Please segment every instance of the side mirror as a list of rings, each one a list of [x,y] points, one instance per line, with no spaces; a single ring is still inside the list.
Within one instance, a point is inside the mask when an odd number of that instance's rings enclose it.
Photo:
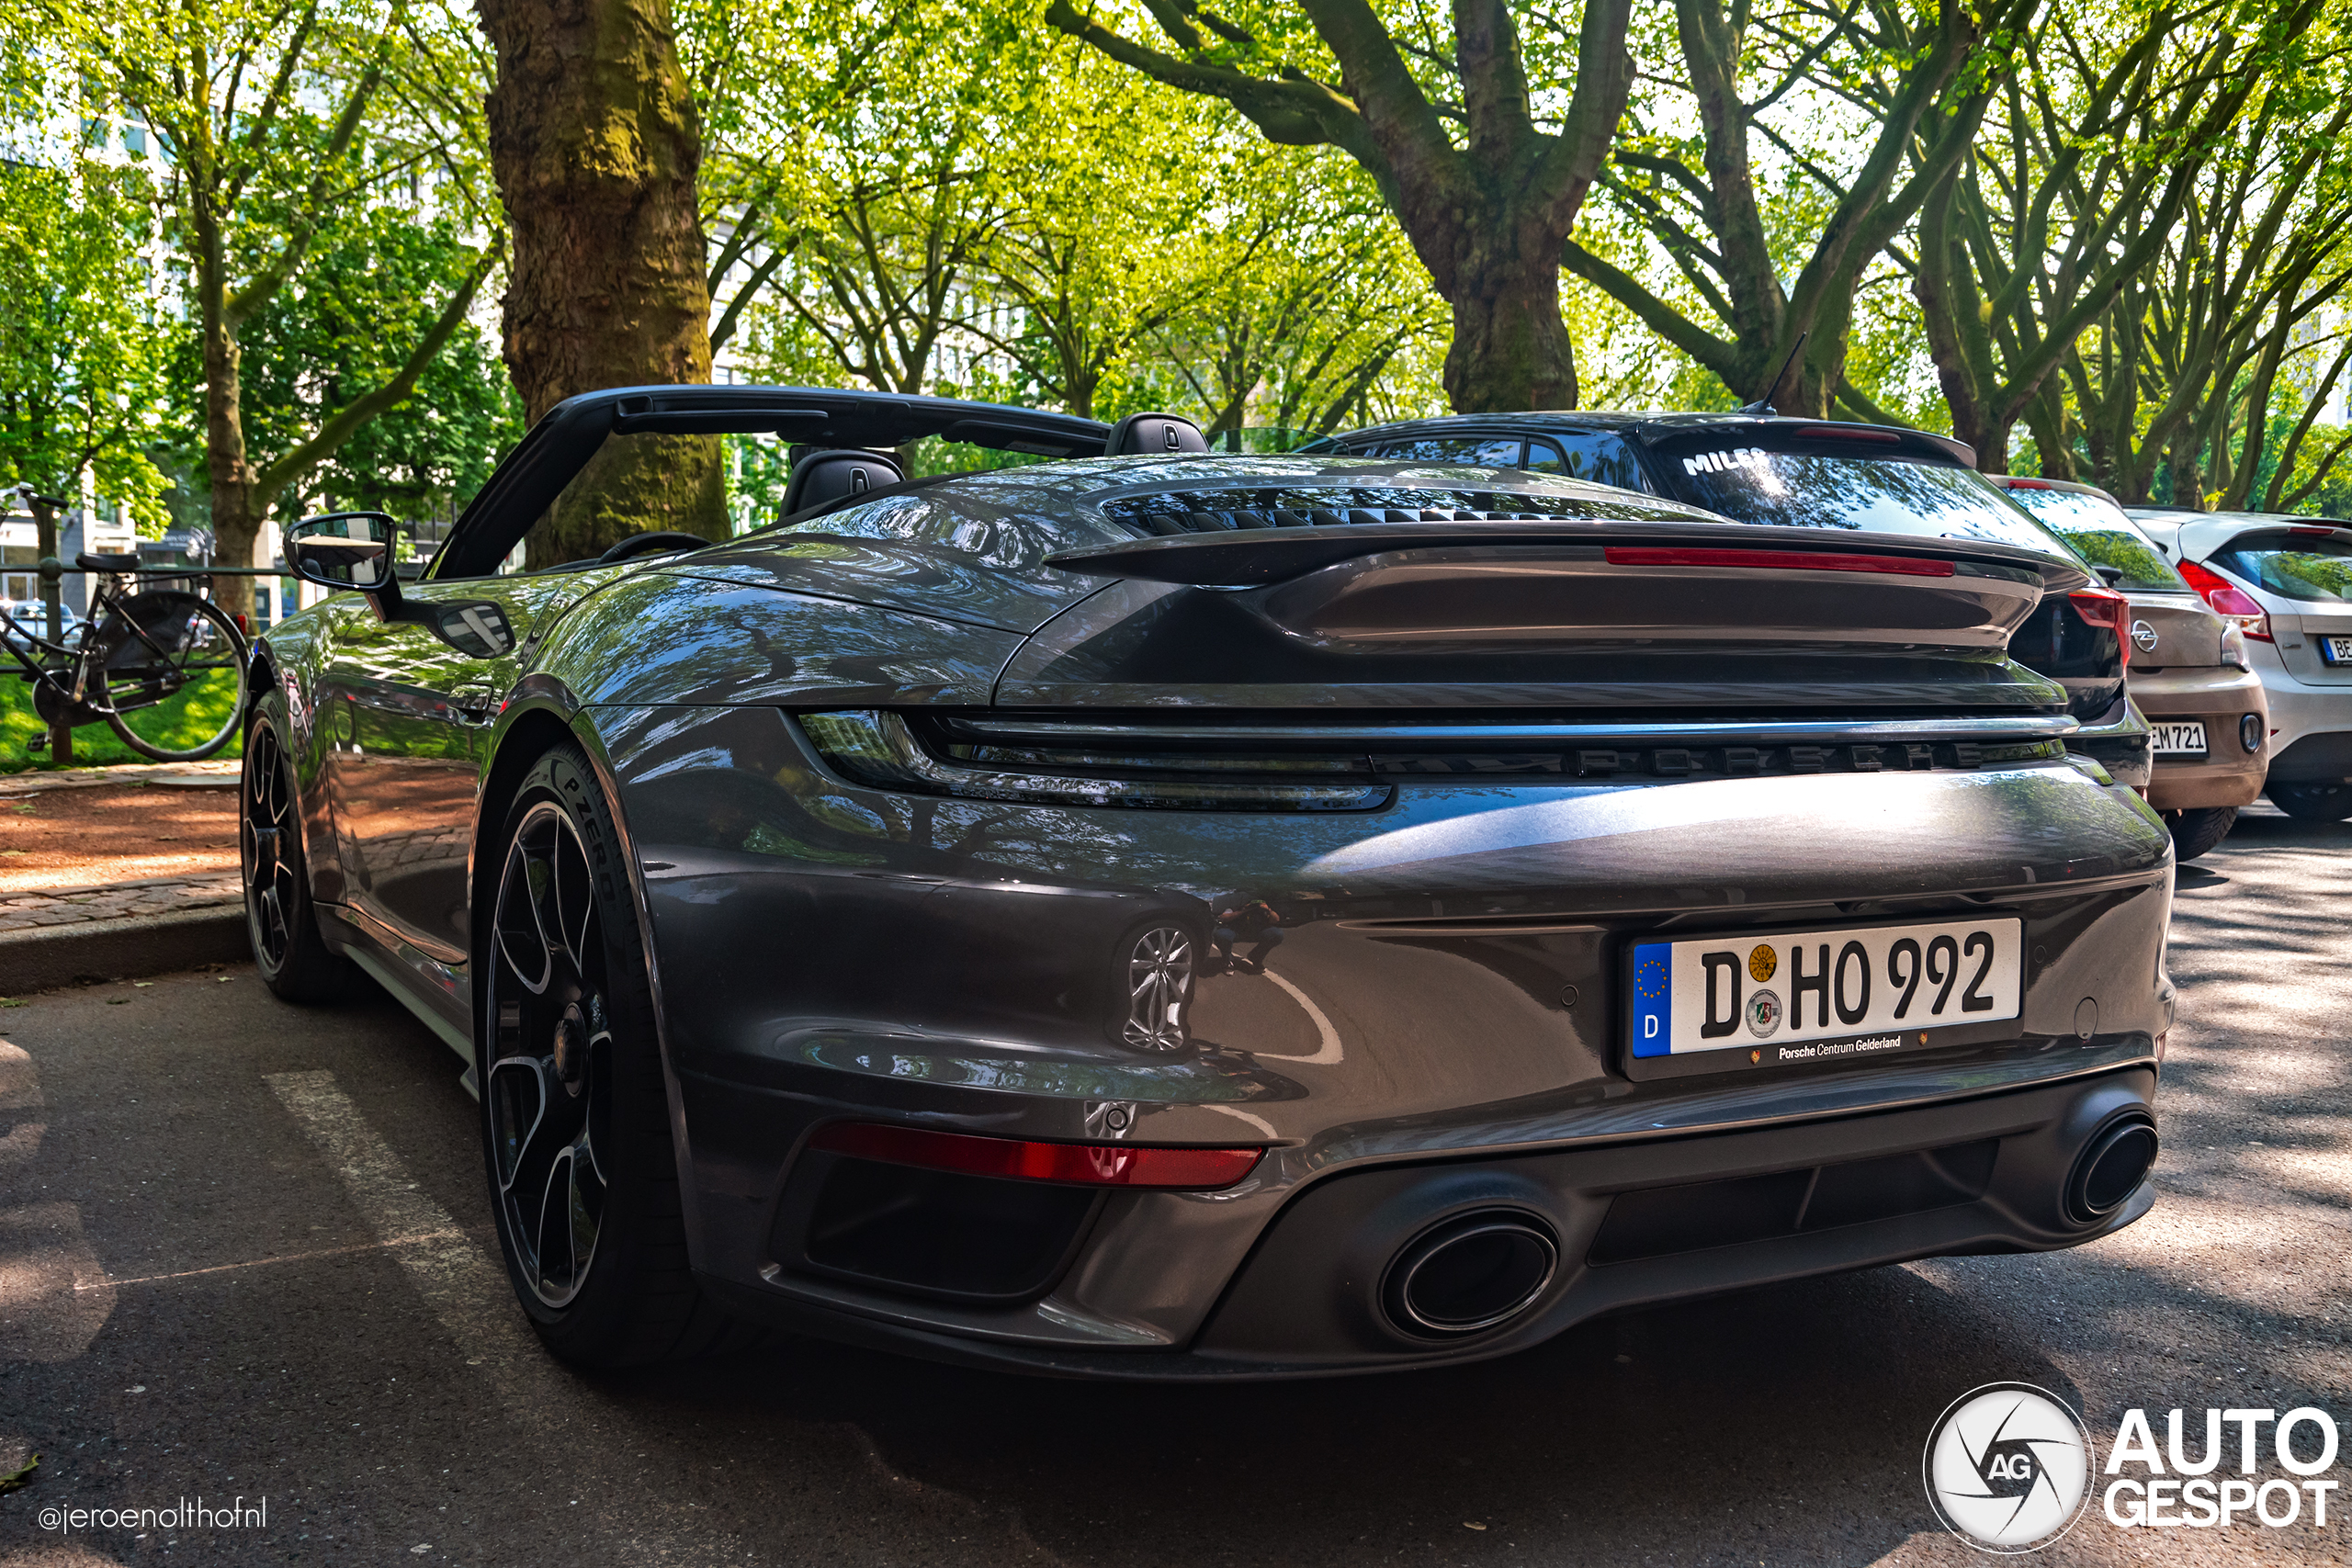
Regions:
[[[394,548],[401,531],[399,524],[387,514],[374,512],[345,512],[309,516],[286,529],[283,537],[287,558],[295,574],[304,581],[335,590],[356,591],[366,593],[382,619],[397,619],[400,593],[394,566]]]
[[[492,601],[469,601],[453,604],[402,600],[393,557],[401,526],[387,514],[372,512],[346,512],[308,516],[287,529],[283,536],[288,562],[299,578],[332,589],[361,592],[368,596],[380,620],[422,625],[447,644],[469,657],[494,660],[514,651],[517,639],[502,606]]]

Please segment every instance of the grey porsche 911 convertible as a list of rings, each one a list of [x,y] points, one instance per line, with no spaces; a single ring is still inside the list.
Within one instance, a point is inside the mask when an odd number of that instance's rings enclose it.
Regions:
[[[748,1321],[983,1366],[1117,1378],[1264,1378],[1430,1365],[1505,1354],[1626,1305],[1929,1256],[2052,1250],[2108,1235],[2150,1209],[2157,1070],[2175,999],[2164,965],[2173,858],[2164,824],[2095,761],[2067,756],[2068,694],[2007,658],[2007,638],[2044,596],[2084,587],[2080,567],[1999,542],[1733,525],[1685,505],[1530,471],[1325,456],[1216,456],[1182,420],[1138,415],[1117,425],[988,404],[790,389],[653,387],[578,397],[536,425],[418,571],[381,514],[330,513],[288,530],[294,569],[337,592],[257,641],[243,799],[247,907],[258,965],[280,997],[321,1000],[370,975],[452,1046],[480,1102],[489,1201],[516,1296],[554,1355],[604,1366],[695,1353]],[[728,435],[764,442],[790,482],[748,530],[715,544],[639,510],[663,457]],[[524,553],[586,515],[641,527],[599,558],[524,569]],[[896,455],[921,440],[969,470],[908,479]]]

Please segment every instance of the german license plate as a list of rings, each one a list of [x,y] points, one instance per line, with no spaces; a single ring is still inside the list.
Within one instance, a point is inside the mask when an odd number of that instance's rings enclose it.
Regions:
[[[1631,1053],[1637,1060],[1740,1050],[1758,1061],[1794,1062],[1865,1055],[1920,1043],[1921,1032],[1956,1025],[1977,1025],[2016,1019],[2022,1009],[2022,922],[2015,918],[1641,943],[1633,948]]]
[[[2203,754],[2208,750],[2207,731],[2203,722],[2163,722],[2151,724],[2154,753],[2158,755]]]
[[[2352,637],[2337,636],[2327,636],[2318,638],[2324,660],[2330,664],[2352,663]]]

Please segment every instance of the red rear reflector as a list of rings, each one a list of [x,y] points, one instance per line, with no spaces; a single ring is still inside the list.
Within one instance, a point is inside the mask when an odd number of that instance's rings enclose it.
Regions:
[[[1719,549],[1606,546],[1605,558],[1610,564],[1634,566],[1696,566],[1790,570],[1800,570],[1894,574],[1945,578],[1955,575],[1954,563],[1943,560],[1874,555],[1751,549]]]
[[[250,636],[250,623],[248,615],[242,614],[237,614],[232,618],[239,632],[243,635]]]
[[[2213,570],[2199,563],[2183,560],[2177,568],[2185,580],[2201,595],[2215,612],[2240,627],[2245,637],[2267,642],[2274,641],[2266,613],[2257,601]]]
[[[1866,442],[1882,445],[1901,445],[1905,438],[1898,434],[1852,426],[1825,425],[1801,428],[1792,433],[1798,438],[1823,438]]]
[[[875,1160],[979,1176],[1117,1187],[1209,1190],[1229,1187],[1249,1175],[1264,1153],[1262,1148],[1163,1147],[1037,1142],[875,1123],[837,1123],[822,1129],[810,1143],[815,1149]]]

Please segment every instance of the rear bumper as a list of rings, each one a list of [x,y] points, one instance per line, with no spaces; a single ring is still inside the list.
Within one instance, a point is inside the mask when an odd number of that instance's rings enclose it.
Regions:
[[[2152,724],[2193,720],[2205,724],[2208,750],[2203,757],[2154,754],[2148,796],[2151,806],[2160,810],[2244,806],[2259,796],[2273,751],[2268,742],[2269,707],[2260,676],[2229,666],[2170,668],[2130,678],[2130,695]],[[2242,719],[2255,714],[2262,745],[2249,753],[2241,741]]]
[[[2277,648],[2256,642],[2248,648],[2264,685],[2271,729],[2269,778],[2281,783],[2333,784],[2352,782],[2352,687],[2309,685],[2296,679],[2284,666]]]
[[[1591,1317],[1623,1308],[1932,1256],[2058,1250],[2110,1235],[2147,1213],[2155,1195],[2144,1179],[2118,1207],[2092,1221],[2069,1215],[2063,1195],[2086,1149],[2121,1123],[2153,1123],[2153,1064],[1952,1102],[1742,1132],[1344,1172],[1306,1186],[1273,1218],[1203,1327],[1187,1344],[1096,1349],[959,1333],[846,1301],[825,1302],[730,1278],[705,1276],[704,1284],[738,1311],[792,1329],[958,1363],[1066,1376],[1131,1380],[1278,1379],[1453,1364],[1522,1350]],[[1398,1325],[1385,1303],[1395,1260],[1432,1231],[1498,1213],[1534,1226],[1556,1241],[1558,1265],[1533,1302],[1504,1325],[1442,1341]]]
[[[1585,1266],[1611,1193],[1899,1156],[2018,1138],[2064,1117],[2033,1097],[2151,1063],[2174,1006],[2163,963],[2173,844],[2139,797],[2064,761],[1854,771],[1654,784],[1412,784],[1380,812],[1289,815],[1081,808],[892,795],[830,776],[776,712],[649,709],[603,716],[670,734],[672,749],[621,746],[620,792],[643,864],[695,1269],[722,1295],[776,1322],[971,1360],[1111,1376],[1272,1375],[1440,1362],[1504,1350],[1615,1304],[1939,1251],[2064,1247],[2091,1235],[2048,1220],[2050,1165],[2004,1151],[1981,1191],[1819,1227],[1795,1210],[1713,1264],[1675,1253]],[[2022,1009],[2015,1023],[1790,1063],[1739,1050],[1660,1076],[1629,1072],[1630,942],[1668,924],[1695,936],[1955,917],[2020,921]],[[1303,1338],[1277,1345],[1231,1314],[1295,1205],[1337,1182],[1403,1180],[1412,1208],[1469,1169],[1533,1186],[1565,1265],[1558,1300],[1490,1341],[1371,1346],[1301,1318]],[[910,1167],[811,1149],[818,1130],[845,1120],[1049,1142],[1264,1148],[1250,1177],[1221,1191],[1117,1190],[1075,1204],[1010,1179],[908,1178]],[[1174,929],[1204,955],[1172,1048],[1135,1050],[1124,1032],[1137,939]],[[1209,963],[1211,920],[1238,889],[1278,906],[1285,942],[1247,965]]]

